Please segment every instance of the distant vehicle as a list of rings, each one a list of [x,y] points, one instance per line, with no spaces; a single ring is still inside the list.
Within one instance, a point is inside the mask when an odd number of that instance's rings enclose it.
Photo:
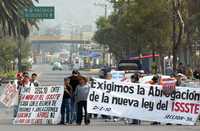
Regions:
[[[140,60],[121,60],[118,64],[117,70],[121,71],[125,71],[125,75],[128,79],[132,74],[137,73],[142,73],[143,75],[144,71],[142,67],[142,64]]]
[[[125,71],[142,71],[142,65],[140,61],[141,60],[120,60],[120,61],[118,65],[118,70]]]
[[[53,66],[52,70],[63,70],[63,66],[60,64],[62,63],[56,62],[53,64]]]

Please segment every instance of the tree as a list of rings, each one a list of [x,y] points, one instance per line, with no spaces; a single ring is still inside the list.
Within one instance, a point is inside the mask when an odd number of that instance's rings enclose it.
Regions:
[[[35,20],[27,19],[23,18],[23,12],[25,8],[29,8],[33,6],[34,6],[32,0],[1,0],[0,3],[0,29],[2,30],[3,34],[3,36],[10,36],[19,37],[21,36],[25,38],[28,37],[29,33],[29,27],[33,25],[37,27],[36,21]],[[38,3],[38,0],[34,0],[37,1]]]
[[[2,31],[1,37],[8,36],[14,37],[18,42],[17,44],[18,48],[17,53],[18,51],[18,70],[21,71],[21,61],[22,63],[21,52],[22,47],[21,43],[25,41],[25,39],[29,36],[30,32],[30,27],[33,26],[37,27],[37,21],[35,20],[29,19],[25,19],[23,16],[23,11],[27,8],[33,7],[34,5],[32,0],[1,0],[0,3],[0,28]],[[34,0],[37,2],[38,2],[38,0]]]
[[[5,72],[9,71],[9,65],[11,65],[11,63],[15,61],[15,54],[14,54],[16,47],[16,43],[14,42],[15,41],[9,38],[4,38],[6,39],[2,39],[0,42],[0,60],[1,66],[0,66]]]
[[[1,66],[0,64],[0,69],[3,69],[5,73],[6,72],[10,71],[11,69],[10,67],[11,63],[15,63],[15,60],[17,56],[17,51],[16,53],[17,47],[17,41],[13,38],[7,37],[2,39],[1,38],[0,45],[0,60]],[[30,42],[26,41],[22,43],[22,49],[21,47],[22,53],[21,57],[22,59],[22,63],[26,62],[27,58],[29,58],[31,55],[31,46]]]
[[[111,47],[111,51],[118,57],[127,59],[131,56],[135,55],[139,56],[141,54],[147,49],[154,51],[152,52],[158,51],[163,52],[167,49],[164,49],[166,44],[168,48],[169,46],[168,40],[170,36],[170,21],[169,17],[170,17],[169,11],[167,7],[168,7],[169,2],[161,0],[143,0],[127,1],[119,0],[118,3],[114,3],[114,12],[108,17],[107,24],[104,24],[100,18],[97,23],[97,30],[95,38],[98,42],[102,44],[103,42]],[[99,28],[100,24],[103,28]],[[109,26],[103,26],[107,25]]]

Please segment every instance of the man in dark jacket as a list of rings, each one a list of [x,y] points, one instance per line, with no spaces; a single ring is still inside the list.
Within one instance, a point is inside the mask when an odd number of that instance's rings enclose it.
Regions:
[[[79,80],[80,72],[79,74],[78,70],[73,70],[72,72],[72,76],[69,77],[70,83],[69,84],[71,85],[72,89],[72,93],[71,104],[72,118],[71,117],[72,121],[72,122],[76,122],[76,115],[75,100],[75,95],[74,97],[75,91],[76,89],[79,84]]]

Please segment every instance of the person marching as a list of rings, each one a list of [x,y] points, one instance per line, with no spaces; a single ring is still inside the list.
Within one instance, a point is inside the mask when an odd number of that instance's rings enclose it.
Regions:
[[[77,119],[76,121],[77,125],[81,125],[83,116],[83,107],[84,109],[84,119],[85,125],[88,125],[90,122],[87,111],[87,99],[89,92],[89,88],[90,88],[88,84],[86,83],[88,82],[87,78],[86,78],[82,76],[80,76],[79,79],[80,84],[77,87],[75,91],[75,97],[77,108]]]
[[[64,126],[65,122],[68,124],[72,124],[71,117],[71,104],[72,90],[72,86],[69,84],[70,80],[69,78],[64,78],[64,92],[63,99],[61,107],[61,120],[60,124],[63,124]]]
[[[80,72],[79,74],[78,70],[73,70],[72,72],[72,76],[69,77],[70,83],[69,84],[71,85],[72,89],[71,106],[71,116],[72,122],[76,121],[76,110],[75,99],[75,95],[74,97],[75,91],[76,89],[79,84],[79,80]]]
[[[134,83],[139,83],[139,74],[135,73],[135,74],[131,76],[131,82]],[[141,123],[141,121],[136,119],[132,119],[132,122],[129,124],[140,125]]]
[[[37,80],[37,74],[35,73],[34,72],[31,76],[30,82],[30,86],[33,86],[38,87],[39,86],[39,82]]]

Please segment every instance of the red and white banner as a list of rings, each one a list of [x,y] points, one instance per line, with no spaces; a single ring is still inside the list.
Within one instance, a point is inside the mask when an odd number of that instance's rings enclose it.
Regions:
[[[175,91],[167,95],[163,92],[162,86],[158,85],[142,84],[131,83],[119,82],[110,80],[98,79],[94,79],[91,84],[91,88],[88,97],[88,104],[87,108],[89,113],[100,114],[115,116],[126,118],[136,119],[148,121],[155,121],[165,123],[179,124],[188,125],[193,125],[195,124],[200,113],[200,88],[180,87],[176,87]]]
[[[26,87],[22,88],[21,93],[18,111],[17,116],[14,120],[13,123],[16,124],[58,124],[60,121],[60,113],[62,101],[63,97],[64,87],[60,86],[42,86],[38,87]]]

